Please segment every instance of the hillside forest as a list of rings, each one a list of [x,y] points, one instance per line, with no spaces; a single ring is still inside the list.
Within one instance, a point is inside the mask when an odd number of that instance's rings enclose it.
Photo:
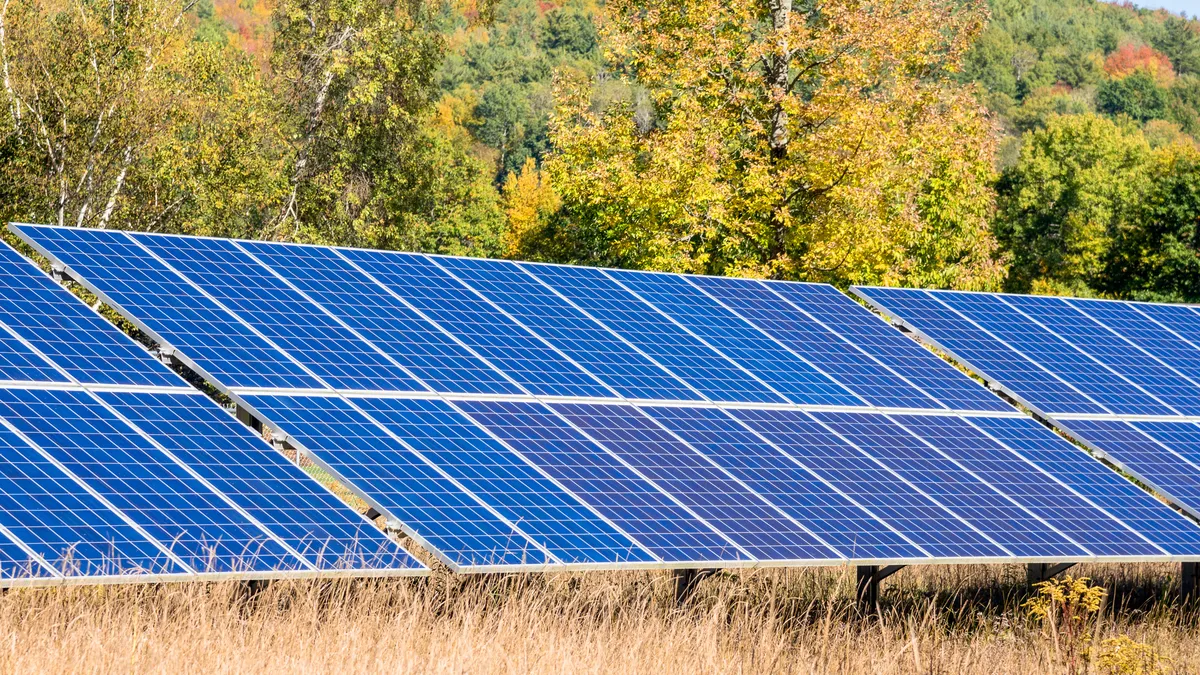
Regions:
[[[993,290],[1200,302],[1200,23],[1167,13],[1087,0],[419,0],[0,0],[0,72],[4,90],[0,124],[0,215],[4,220],[320,243],[684,272],[814,281]]]

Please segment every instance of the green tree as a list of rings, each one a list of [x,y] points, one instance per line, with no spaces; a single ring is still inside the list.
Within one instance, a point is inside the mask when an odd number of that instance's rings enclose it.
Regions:
[[[1100,110],[1112,115],[1125,114],[1138,121],[1166,118],[1169,102],[1167,92],[1157,83],[1152,75],[1144,71],[1137,71],[1125,77],[1107,81],[1100,88],[1097,94],[1097,105]]]
[[[1038,291],[1086,292],[1087,287],[1095,288],[1116,233],[1142,192],[1150,149],[1140,131],[1093,114],[1050,117],[1045,128],[1025,133],[1018,163],[1004,172],[998,184],[998,213],[995,225],[996,238],[1012,258],[1007,287],[1017,292]]]

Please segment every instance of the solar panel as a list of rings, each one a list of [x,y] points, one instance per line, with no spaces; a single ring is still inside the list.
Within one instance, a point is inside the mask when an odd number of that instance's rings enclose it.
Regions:
[[[1196,527],[1119,479],[1078,449],[1073,456],[1020,428],[983,426],[1018,415],[1000,399],[830,286],[686,276],[259,242],[238,242],[145,234],[123,235],[134,251],[110,245],[111,235],[21,225],[20,234],[151,334],[341,484],[457,571],[606,567],[792,565],[1024,560],[1151,559],[1200,554]],[[1121,341],[1120,364],[1097,361],[1031,319],[1038,347],[1101,393],[1087,394],[930,295],[921,300],[965,327],[1003,364],[1024,367],[1029,383],[1050,382],[1062,401],[1083,413],[1105,414],[1109,399],[1141,391],[1121,369],[1152,355],[1140,345]],[[202,444],[170,443],[171,428],[194,427],[219,438],[233,430],[194,416],[139,418],[159,442],[288,548],[298,550],[311,526],[252,500],[248,484],[222,483],[218,463]],[[237,337],[272,354],[263,362],[222,363],[222,321],[231,321]],[[135,286],[123,281],[115,255],[134,257]],[[300,504],[281,473],[266,491]],[[1143,402],[1170,409],[1143,391]],[[207,319],[189,324],[193,307]]]
[[[436,257],[435,262],[481,293],[507,314],[535,332],[584,369],[597,376],[621,395],[630,398],[700,400],[700,396],[685,384],[597,322],[518,266],[508,262]]]
[[[231,242],[225,240],[184,237],[130,235],[154,254],[183,275],[254,329],[334,388],[348,390],[387,390],[418,391],[425,388],[399,367],[273,274]]]
[[[769,282],[767,286],[796,306],[802,307],[814,318],[883,363],[946,407],[958,410],[1008,411],[1009,407],[969,378],[963,376],[949,365],[882,323],[864,308],[828,285],[779,282]]]
[[[344,399],[330,396],[255,395],[243,397],[247,405],[265,420],[269,420],[343,483],[356,487],[360,495],[379,510],[396,516],[409,535],[430,549],[452,568],[482,568],[544,565],[550,561],[545,552],[519,530],[421,458]]]
[[[1187,378],[1194,384],[1200,380],[1200,347],[1151,318],[1134,305],[1113,301],[1066,299],[1067,303],[1103,324],[1149,355],[1159,360]]]
[[[656,273],[612,271],[609,275],[724,355],[741,364],[750,372],[793,403],[819,405],[858,406],[864,404],[862,400],[791,351],[724,307],[682,276]]]
[[[683,379],[711,400],[785,403],[786,399],[761,380],[721,355],[694,335],[634,295],[602,271],[596,269],[546,265],[522,265],[529,271],[545,281],[566,297]]]
[[[486,394],[520,394],[521,389],[479,358],[466,346],[422,316],[417,310],[376,282],[335,251],[321,247],[244,241],[241,245],[340,320],[386,353],[435,390],[444,392]]]

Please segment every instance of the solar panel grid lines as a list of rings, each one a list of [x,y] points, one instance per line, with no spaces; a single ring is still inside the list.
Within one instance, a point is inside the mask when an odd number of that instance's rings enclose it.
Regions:
[[[369,342],[384,350],[408,369],[411,374],[438,391],[473,394],[514,394],[525,393],[521,387],[402,297],[367,273],[334,248],[279,243],[239,242],[240,246],[249,251],[327,310],[334,313]]]
[[[210,404],[201,393],[194,391],[188,393],[116,392],[98,393],[99,397],[179,459],[288,546],[290,550],[312,563],[311,569],[326,572],[408,570],[421,568],[419,563],[378,530],[372,522],[349,508],[331,491],[257,437],[226,412]]]
[[[711,347],[794,403],[822,405],[866,405],[864,401],[810,362],[765,333],[683,276],[652,272],[612,270],[606,273],[695,335]]]
[[[1146,317],[1195,349],[1200,350],[1200,340],[1193,337],[1200,334],[1200,316],[1189,307],[1156,303],[1124,303]]]
[[[939,451],[882,415],[859,415],[848,413],[814,413],[813,417],[823,422],[960,518],[978,532],[1016,558],[1055,557],[1068,558],[1092,556],[1008,497],[947,458]]]
[[[844,561],[842,556],[760,495],[751,491],[664,428],[631,407],[623,405],[553,404],[552,408],[599,444],[650,480],[658,484],[706,521],[711,523],[748,554],[761,561],[781,562]]]
[[[989,382],[989,386],[1002,391],[1026,407],[1043,415],[1053,413],[1090,414],[1111,414],[1107,408],[1034,359],[1015,348],[988,328],[924,290],[875,287],[851,287],[850,291],[867,301],[889,319],[954,357],[957,361]]]
[[[919,429],[921,438],[986,483],[1002,493],[1094,556],[1169,555],[1124,523],[1034,465],[963,418],[924,418],[917,416],[892,416],[893,420],[910,430]]]
[[[417,452],[434,463],[478,497],[520,528],[523,534],[539,544],[565,566],[608,567],[629,563],[654,563],[660,561],[643,549],[630,537],[596,514],[573,494],[549,480],[510,449],[447,403],[434,400],[357,398],[352,402],[387,427]]]
[[[471,572],[542,570],[553,560],[543,548],[415,452],[386,428],[357,408],[346,397],[334,394],[308,395],[268,395],[240,396],[239,402],[271,428],[277,431],[321,468],[378,511],[388,516],[409,536],[454,571]]]
[[[1148,410],[1142,414],[1194,414],[1200,410],[1200,390],[1177,373],[1114,334],[1103,324],[1058,298],[1027,296],[996,297],[1082,354],[1118,377],[1125,386],[1149,397],[1159,404],[1160,410]],[[1117,396],[1128,396],[1125,392],[1118,390]]]
[[[868,564],[872,561],[927,560],[933,556],[817,474],[810,471],[788,454],[726,411],[721,409],[674,406],[646,406],[638,409],[673,432],[738,479],[751,490],[763,496],[840,552],[848,560]]]
[[[948,561],[969,561],[987,558],[1014,558],[1012,554],[985,537],[961,518],[832,428],[804,411],[737,409],[729,411],[741,421],[793,457],[810,471],[822,476],[844,494],[850,496],[885,520],[908,539],[935,557]]]
[[[735,363],[717,352],[673,320],[598,269],[545,264],[517,263],[522,267],[660,364],[688,383],[710,400],[786,403],[786,399]]]
[[[820,363],[822,370],[873,406],[919,409],[940,407],[892,369],[819,321],[801,307],[780,296],[758,280],[697,276],[690,281],[774,339],[811,362]]]
[[[170,348],[194,370],[220,386],[260,386],[294,388],[309,388],[318,386],[276,347],[267,343],[242,321],[123,232],[115,230],[86,230],[22,224],[9,226],[13,231],[108,305],[114,308],[159,344]]]
[[[269,270],[244,252],[231,240],[165,235],[130,234],[145,248],[263,336],[324,381],[341,390],[402,390],[423,388],[413,378],[348,331],[325,312],[308,301]]]
[[[435,262],[486,298],[513,319],[554,346],[562,355],[612,388],[616,396],[633,399],[667,399],[702,400],[704,395],[651,357],[539,278],[515,263],[487,260],[430,256]]]
[[[993,438],[1131,527],[1135,526],[1138,533],[1172,555],[1195,555],[1200,548],[1200,529],[1193,521],[1181,517],[1168,506],[1103,465],[1099,460],[1080,450],[1069,442],[1030,418],[969,417],[964,419]]]
[[[613,395],[609,388],[561,356],[557,350],[516,321],[470,287],[425,256],[416,254],[344,249],[339,252],[411,304],[499,368],[531,394],[538,396],[584,396],[607,397]]]
[[[1135,346],[1187,378],[1194,385],[1200,384],[1200,348],[1139,310],[1136,305],[1116,301],[1066,298],[1065,302],[1096,320]]]
[[[669,565],[702,567],[751,565],[756,563],[717,529],[697,516],[675,498],[613,454],[595,444],[594,440],[540,402],[486,401],[456,401],[456,406],[483,427],[504,440],[526,458],[613,522]]]

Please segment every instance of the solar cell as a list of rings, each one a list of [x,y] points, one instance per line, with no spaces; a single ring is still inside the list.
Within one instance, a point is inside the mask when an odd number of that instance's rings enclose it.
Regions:
[[[322,570],[420,568],[420,564],[383,535],[374,525],[348,508],[343,502],[226,413],[198,393],[106,392],[97,395],[296,551]]]
[[[556,404],[551,407],[620,458],[663,488],[759,560],[825,560],[838,558],[834,551],[782,512],[748,489],[648,418],[630,406],[575,404]]]
[[[821,368],[871,405],[904,408],[938,408],[937,403],[911,385],[890,368],[879,362],[861,349],[822,325],[798,307],[787,301],[756,280],[708,277],[695,277],[693,282],[787,347]]]
[[[544,552],[515,528],[428,464],[342,398],[327,396],[277,396],[255,395],[242,398],[259,417],[276,425],[339,479],[354,487],[378,509],[395,517],[408,533],[456,568],[533,565],[541,565],[551,562]]]
[[[766,384],[724,357],[679,325],[631,293],[603,271],[592,268],[522,264],[525,269],[539,277],[577,305],[712,400],[729,401],[787,403],[785,399]]]
[[[1097,300],[1065,299],[1067,303],[1115,331],[1127,340],[1190,379],[1193,384],[1200,381],[1200,347],[1178,335],[1139,310],[1137,305],[1113,301]]]
[[[0,320],[22,339],[32,344],[36,350],[82,382],[92,384],[177,386],[179,379],[158,361],[147,358],[147,352],[93,311],[66,292],[34,265],[6,244],[0,247]]]
[[[462,401],[455,404],[476,421],[501,438],[582,500],[625,531],[665,562],[729,564],[750,560],[733,543],[633,470],[606,452],[542,404],[529,402]]]
[[[921,290],[872,287],[855,287],[853,291],[890,315],[899,319],[951,353],[974,371],[995,384],[1001,385],[1031,407],[1047,412],[1070,413],[1106,413],[1105,409],[1032,359],[1008,345],[987,329],[951,308],[929,293]]]
[[[334,388],[348,390],[385,390],[416,391],[426,389],[401,369],[286,284],[229,240],[138,234],[132,237],[199,287]]]
[[[1005,302],[1075,346],[1083,353],[1106,366],[1125,380],[1129,389],[1136,388],[1170,407],[1172,411],[1187,415],[1200,414],[1200,388],[1173,370],[1113,332],[1107,327],[1059,298],[1014,295],[1003,298]]]
[[[1023,459],[961,418],[906,415],[893,417],[908,430],[924,439],[976,476],[1026,508],[1034,515],[1095,555],[1110,556],[1152,556],[1164,553],[1114,518],[1049,476],[1037,470]]]
[[[921,559],[929,556],[882,522],[806,470],[789,456],[769,444],[721,409],[659,406],[643,408],[644,412],[688,443],[755,492],[764,497],[850,560],[877,559]]]
[[[860,305],[828,285],[784,282],[764,282],[775,292],[806,311],[831,330],[843,336],[918,387],[945,407],[961,410],[1010,411],[1010,407],[985,389],[925,349],[916,344],[882,321]]]
[[[1090,554],[1024,508],[1019,506],[992,486],[987,484],[882,415],[869,414],[813,413],[814,417],[881,462],[901,477],[961,517],[990,539],[1018,557],[1038,557],[1049,556],[1071,559]],[[945,421],[925,422],[925,428]]]
[[[459,393],[520,394],[519,388],[457,341],[332,249],[323,247],[243,241],[242,246],[334,315],[437,391]]]
[[[1066,428],[1074,435],[1102,450],[1104,454],[1127,469],[1131,473],[1177,500],[1193,504],[1200,500],[1200,471],[1153,438],[1123,421],[1115,420],[1061,420],[1057,422]]]
[[[682,276],[657,273],[610,271],[609,275],[669,316],[718,351],[744,367],[794,404],[856,406],[864,404],[861,399],[782,345],[720,304]]]
[[[611,396],[612,392],[588,373],[584,372],[540,339],[425,257],[412,254],[354,250],[345,250],[341,253],[509,375],[531,394],[551,396]]]
[[[0,415],[113,506],[120,510],[157,541],[162,543],[194,570],[202,572],[270,571],[302,568],[302,564],[259,527],[129,427],[89,394],[77,391],[0,389]]]
[[[1167,506],[1121,477],[1053,432],[1029,418],[999,417],[971,417],[969,422],[1128,525],[1171,554],[1180,555],[1193,555],[1200,550],[1200,528],[1186,518],[1182,518]]]
[[[623,533],[587,508],[560,486],[540,473],[448,404],[443,401],[357,398],[354,403],[511,522],[518,523],[523,533],[543,546],[563,563],[608,564],[635,562],[655,562],[654,558]]]
[[[69,267],[82,282],[140,326],[158,341],[174,347],[214,381],[228,387],[304,388],[320,389],[324,387],[286,356],[123,233],[116,231],[22,225],[13,228],[48,258]]]
[[[0,525],[63,576],[96,576],[142,574],[185,574],[164,551],[15,433],[0,426]],[[0,544],[0,576],[7,578],[31,575],[43,576],[47,573],[10,540]]]
[[[480,292],[509,315],[546,340],[577,364],[606,383],[622,396],[638,399],[667,399],[700,400],[700,396],[678,379],[581,311],[517,265],[506,262],[457,258],[432,258],[435,262]]]
[[[855,500],[933,556],[946,559],[992,557],[1009,557],[1009,553],[970,527],[953,513],[918,490],[908,482],[804,412],[789,410],[763,410],[737,409],[729,411],[773,444],[782,449],[835,488]]]

